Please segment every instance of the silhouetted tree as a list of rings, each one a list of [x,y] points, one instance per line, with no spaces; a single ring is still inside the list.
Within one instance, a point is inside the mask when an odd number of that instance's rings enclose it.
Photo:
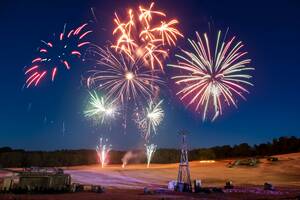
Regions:
[[[38,166],[43,167],[85,165],[99,163],[96,150],[64,150],[47,152],[49,151],[34,151],[14,150],[9,147],[2,147],[0,150],[0,167],[23,167]],[[195,149],[189,150],[189,160],[220,159],[234,157],[265,156],[287,153],[298,152],[300,151],[300,138],[293,137],[281,137],[277,139],[273,139],[272,143],[263,143],[252,147],[247,143],[231,146],[227,145],[208,148]],[[180,153],[180,149],[158,149],[155,153],[152,160],[153,163],[174,163],[179,161]],[[109,154],[111,164],[121,164],[121,160],[126,152],[124,151],[116,151],[112,150]],[[144,150],[137,150],[138,154],[141,156],[133,162],[145,162],[146,156],[145,158]]]

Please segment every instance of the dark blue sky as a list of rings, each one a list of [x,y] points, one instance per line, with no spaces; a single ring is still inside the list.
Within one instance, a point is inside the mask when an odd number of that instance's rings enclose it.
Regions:
[[[190,132],[189,140],[192,147],[200,147],[247,142],[251,144],[269,141],[275,137],[290,135],[300,136],[299,104],[300,68],[299,60],[300,46],[300,1],[216,1],[186,1],[156,1],[156,7],[166,11],[170,17],[177,17],[181,22],[180,26],[183,33],[189,37],[194,37],[194,31],[208,32],[208,23],[213,24],[213,29],[223,29],[230,28],[230,35],[235,35],[246,44],[245,50],[247,50],[255,68],[253,82],[255,86],[251,88],[246,101],[239,100],[239,109],[232,107],[214,122],[202,122],[201,117],[186,109],[169,90],[164,90],[166,117],[153,141],[160,147],[178,147],[178,130],[185,129]],[[78,62],[72,66],[71,72],[61,74],[54,83],[44,82],[37,88],[23,90],[24,76],[23,68],[34,58],[41,39],[50,39],[53,33],[61,31],[65,23],[71,28],[93,19],[91,12],[92,6],[98,19],[98,24],[93,23],[90,27],[95,30],[92,40],[100,45],[111,39],[113,11],[122,11],[130,6],[137,6],[139,2],[111,1],[29,1],[0,1],[1,42],[0,49],[1,82],[0,86],[1,94],[0,103],[1,107],[0,122],[0,146],[8,146],[33,150],[46,150],[72,148],[94,148],[100,135],[108,136],[114,148],[121,149],[142,147],[143,142],[133,124],[129,124],[125,134],[120,128],[120,121],[116,121],[110,128],[96,127],[83,117],[82,112],[87,102],[88,92],[80,83],[80,77],[89,67],[84,63]],[[181,40],[178,45],[183,47],[185,41]],[[175,61],[172,55],[167,62]],[[61,131],[65,123],[65,132]]]

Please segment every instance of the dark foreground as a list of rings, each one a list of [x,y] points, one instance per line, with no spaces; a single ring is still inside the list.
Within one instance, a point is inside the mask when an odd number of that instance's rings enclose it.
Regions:
[[[252,186],[247,187],[240,187],[233,190],[228,190],[223,193],[214,193],[206,194],[202,193],[198,194],[192,193],[181,193],[166,191],[161,191],[161,193],[149,194],[145,195],[141,189],[109,189],[104,193],[97,193],[83,192],[77,193],[55,194],[24,194],[20,195],[12,194],[0,194],[0,199],[3,200],[100,200],[110,200],[131,199],[135,200],[140,199],[150,200],[151,199],[229,199],[268,199],[296,199],[294,200],[300,199],[300,189],[282,188],[277,188],[276,191],[265,191],[260,188]]]

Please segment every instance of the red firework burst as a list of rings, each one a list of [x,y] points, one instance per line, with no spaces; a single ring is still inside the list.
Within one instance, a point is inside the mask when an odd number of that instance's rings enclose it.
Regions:
[[[41,80],[46,78],[48,76],[53,82],[57,74],[59,68],[63,68],[67,70],[71,70],[71,60],[75,58],[81,58],[81,49],[85,46],[91,42],[85,40],[86,36],[92,32],[91,30],[84,31],[87,25],[87,22],[77,28],[66,32],[66,24],[64,27],[63,32],[57,35],[54,34],[52,40],[47,42],[42,40],[42,44],[39,48],[39,56],[33,59],[30,66],[26,69],[25,73],[26,79],[25,84],[27,88],[31,86],[37,86]]]

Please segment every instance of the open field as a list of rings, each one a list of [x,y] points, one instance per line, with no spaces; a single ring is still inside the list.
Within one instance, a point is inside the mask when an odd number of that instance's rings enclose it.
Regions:
[[[270,182],[277,186],[292,187],[300,187],[300,153],[293,154],[281,155],[280,154],[278,162],[271,162],[261,158],[261,163],[256,167],[242,167],[242,166],[230,168],[226,167],[229,160],[216,161],[215,163],[201,163],[197,161],[190,162],[190,166],[192,179],[201,179],[205,186],[224,186],[225,181],[232,180],[235,185],[261,185],[265,182]],[[152,164],[148,170],[144,164],[127,165],[124,169],[119,165],[108,165],[103,169],[98,165],[73,167],[66,169],[66,173],[70,173],[76,182],[85,183],[101,184],[107,187],[140,188],[147,186],[157,186],[166,187],[168,181],[176,179],[178,170],[178,163],[174,164]]]
[[[144,164],[127,165],[124,169],[118,165],[108,165],[103,169],[98,165],[73,167],[65,168],[66,173],[71,174],[73,181],[86,184],[98,184],[106,187],[107,192],[103,194],[81,193],[57,195],[32,195],[29,199],[66,199],[95,199],[100,195],[104,199],[159,199],[163,198],[174,199],[192,199],[201,197],[223,199],[256,199],[258,198],[263,199],[268,198],[272,199],[283,198],[295,198],[300,195],[300,153],[293,153],[295,154],[278,155],[279,161],[275,162],[268,161],[265,159],[261,159],[261,163],[254,167],[241,166],[230,168],[226,166],[229,160],[216,161],[215,163],[201,163],[198,161],[190,162],[191,173],[192,179],[201,179],[204,187],[223,187],[227,180],[232,180],[234,184],[238,189],[232,191],[225,194],[199,194],[185,195],[167,192],[163,194],[149,195],[142,195],[144,187],[155,189],[160,188],[167,188],[167,183],[171,180],[176,180],[178,168],[178,164],[152,164],[148,170]],[[266,191],[262,190],[262,185],[266,182],[271,182],[275,187],[277,191]],[[16,196],[22,199],[27,199],[28,195]]]

